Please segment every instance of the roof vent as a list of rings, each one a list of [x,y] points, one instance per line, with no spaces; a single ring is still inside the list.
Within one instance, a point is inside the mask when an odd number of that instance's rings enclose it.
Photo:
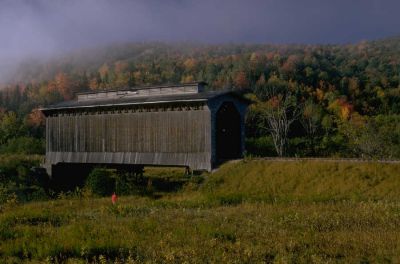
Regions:
[[[179,85],[161,86],[157,86],[141,87],[122,90],[113,90],[93,92],[79,93],[77,96],[78,101],[94,100],[105,99],[109,99],[127,97],[150,97],[164,95],[189,94],[205,92],[206,82],[197,82],[195,83],[190,83]]]

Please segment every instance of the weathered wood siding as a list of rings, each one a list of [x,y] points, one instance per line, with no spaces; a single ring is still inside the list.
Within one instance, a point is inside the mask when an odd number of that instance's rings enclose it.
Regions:
[[[77,110],[73,112],[57,112],[48,116],[46,120],[46,159],[48,163],[55,164],[61,162],[86,163],[110,163],[156,165],[176,165],[189,166],[196,170],[211,170],[211,115],[207,105],[198,106],[172,107],[168,108],[156,107],[140,109],[119,109],[113,110],[99,109],[89,112],[82,110]]]

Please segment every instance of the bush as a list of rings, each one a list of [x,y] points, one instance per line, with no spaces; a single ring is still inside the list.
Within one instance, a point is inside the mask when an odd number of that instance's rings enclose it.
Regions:
[[[21,154],[44,154],[45,152],[45,142],[43,139],[39,139],[31,137],[20,137],[12,139],[11,139],[5,144],[0,147],[0,153]]]
[[[14,155],[0,155],[0,185],[3,189],[3,193],[13,194],[16,195],[19,201],[44,200],[47,196],[45,190],[47,186],[48,176],[47,174],[39,174],[31,168],[38,167],[42,159],[42,156]]]
[[[116,192],[121,195],[131,195],[140,193],[140,184],[139,179],[132,176],[127,173],[121,173],[117,175],[117,176],[115,184]]]
[[[3,203],[4,205],[10,198],[12,194],[9,189],[9,188],[5,187],[7,186],[0,185],[0,207]]]
[[[85,185],[93,194],[101,196],[106,196],[112,194],[112,193],[115,189],[115,181],[116,175],[115,170],[108,169],[102,168],[95,168],[89,175],[86,181]]]
[[[269,157],[273,156],[277,156],[272,138],[269,136],[263,136],[265,137],[251,138],[247,138],[246,141],[246,149],[248,153],[248,154],[256,156],[269,156]]]
[[[36,179],[29,178],[29,173],[32,167],[38,167],[43,160],[43,156],[29,155],[0,155],[0,173],[1,177],[0,178],[2,182],[6,182],[11,181],[19,183],[17,184],[26,183],[30,183]]]

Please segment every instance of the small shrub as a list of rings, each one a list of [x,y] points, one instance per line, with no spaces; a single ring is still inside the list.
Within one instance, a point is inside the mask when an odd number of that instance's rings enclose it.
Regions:
[[[203,183],[205,179],[203,176],[195,176],[193,177],[192,177],[184,184],[183,189],[185,191],[197,191]]]
[[[234,232],[220,231],[216,231],[211,234],[212,237],[219,240],[223,242],[228,242],[235,243],[237,239],[236,236]]]
[[[239,194],[228,194],[218,195],[210,194],[208,197],[209,202],[212,203],[216,203],[217,205],[226,206],[235,206],[240,204],[245,201],[243,195],[238,193]]]
[[[142,188],[138,187],[143,179],[141,178],[128,173],[119,173],[116,177],[115,186],[115,190],[118,194],[123,195],[132,195],[137,194],[141,192],[140,189]]]
[[[23,202],[35,200],[43,200],[48,198],[45,190],[47,189],[47,183],[49,179],[47,173],[39,173],[32,168],[38,167],[42,159],[42,156],[18,155],[0,155],[0,184],[5,191],[0,191],[0,195],[4,197],[4,193],[12,193],[16,195],[19,201]]]
[[[93,194],[101,196],[106,196],[112,194],[112,193],[115,189],[115,182],[116,174],[114,170],[101,168],[95,168],[89,175],[86,181],[86,185],[85,185]]]
[[[5,144],[0,147],[0,153],[21,154],[31,155],[32,154],[44,154],[45,152],[45,142],[43,139],[39,139],[31,137],[20,137],[12,139],[11,139]]]
[[[17,195],[9,190],[7,187],[0,185],[0,212],[4,209],[9,208],[15,206],[18,202]]]
[[[246,139],[246,143],[247,155],[256,156],[276,156],[276,154],[274,144],[272,138],[269,136],[263,136],[265,137],[252,138],[248,138]]]

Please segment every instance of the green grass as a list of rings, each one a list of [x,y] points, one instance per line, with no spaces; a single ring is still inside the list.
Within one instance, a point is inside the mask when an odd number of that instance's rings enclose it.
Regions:
[[[35,263],[84,263],[89,262],[108,263],[307,263],[400,263],[400,210],[399,165],[393,164],[313,162],[287,162],[247,161],[223,165],[216,173],[204,176],[206,180],[199,186],[196,180],[189,180],[183,189],[175,193],[164,193],[161,199],[136,196],[120,197],[118,204],[113,207],[109,198],[92,198],[83,196],[72,198],[7,206],[0,215],[0,259],[6,263],[30,262]],[[155,177],[155,169],[145,172]],[[170,170],[164,173],[172,175]]]
[[[400,164],[367,163],[306,161],[290,162],[254,160],[223,165],[206,183],[203,190],[213,196],[229,197],[234,196],[249,200],[278,201],[290,201],[294,200],[311,201],[327,201],[348,199],[355,200],[398,200],[400,196]]]

